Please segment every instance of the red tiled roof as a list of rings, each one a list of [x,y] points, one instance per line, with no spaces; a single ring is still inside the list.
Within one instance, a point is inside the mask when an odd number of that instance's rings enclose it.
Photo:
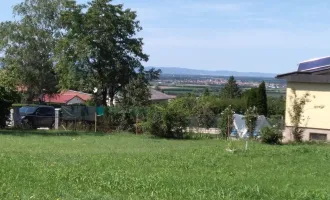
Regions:
[[[52,96],[52,97],[46,94],[44,98],[45,102],[58,103],[65,104],[69,101],[76,97],[77,97],[85,101],[92,99],[92,95],[91,94],[83,93],[78,91],[68,90],[69,91],[65,91],[57,95]]]
[[[92,99],[92,95],[90,94],[77,91],[72,90],[68,90],[63,92],[62,91],[61,95],[74,95],[79,97],[83,100],[85,101],[90,100]]]
[[[52,97],[51,97],[47,95],[44,98],[44,100],[45,102],[56,103],[66,104],[67,102],[76,97],[79,97],[76,95],[56,95]]]

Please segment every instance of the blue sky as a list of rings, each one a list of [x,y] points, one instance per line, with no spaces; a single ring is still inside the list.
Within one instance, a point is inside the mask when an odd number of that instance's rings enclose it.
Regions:
[[[197,69],[220,70],[232,70],[246,72],[259,72],[282,73],[296,70],[298,62],[317,57],[330,56],[330,48],[330,1],[296,0],[285,1],[271,0],[264,1],[256,0],[167,0],[115,0],[114,3],[122,3],[127,7],[137,11],[144,30],[138,35],[144,37],[145,47],[145,52],[150,55],[150,60],[145,66],[174,67],[181,67]],[[0,12],[0,21],[12,20],[11,7],[22,0],[10,0],[1,3]],[[78,2],[88,2],[85,0],[78,0]]]

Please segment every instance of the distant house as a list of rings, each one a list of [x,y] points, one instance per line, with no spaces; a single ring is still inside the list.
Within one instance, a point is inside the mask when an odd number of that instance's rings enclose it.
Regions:
[[[156,90],[152,89],[150,89],[151,95],[150,101],[153,103],[166,102],[167,102],[171,100],[176,98],[175,96],[169,95],[166,94]]]
[[[166,102],[165,103],[170,101],[171,100],[177,98],[174,96],[165,94],[165,93],[150,88],[151,97],[149,98],[150,102],[154,104],[155,103],[162,103]],[[116,101],[114,101],[114,105],[118,104],[118,102]],[[108,103],[109,105],[109,100]]]
[[[55,95],[51,96],[47,95],[44,96],[44,100],[46,103],[50,103],[66,105],[80,104],[84,104],[87,101],[92,99],[92,95],[90,94],[85,93],[77,91],[71,90],[66,90],[68,91],[63,91],[62,93]]]
[[[284,138],[286,142],[294,139],[291,133],[291,128],[292,126],[289,111],[293,106],[291,98],[293,89],[296,91],[298,98],[309,92],[311,102],[307,103],[303,111],[303,116],[307,120],[299,125],[304,129],[303,136],[303,140],[330,140],[330,91],[330,57],[323,57],[325,58],[320,58],[309,60],[299,63],[297,71],[284,74],[277,75],[277,79],[284,79],[287,81],[286,102],[286,111],[285,122],[286,128],[284,132]]]
[[[245,122],[244,115],[234,114],[234,119],[233,124],[234,126],[232,131],[231,136],[242,138],[248,138],[250,134],[248,131],[248,129],[245,124]],[[257,121],[256,126],[253,135],[256,137],[260,135],[260,133],[261,129],[267,126],[271,126],[264,115],[259,115]]]

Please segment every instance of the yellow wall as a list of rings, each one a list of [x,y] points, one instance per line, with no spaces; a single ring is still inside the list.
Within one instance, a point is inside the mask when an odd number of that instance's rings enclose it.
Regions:
[[[311,102],[305,105],[303,117],[307,120],[301,124],[300,127],[305,127],[321,129],[330,129],[330,84],[308,83],[296,83],[290,82],[287,84],[286,107],[286,126],[290,126],[292,125],[290,121],[289,110],[292,106],[292,100],[290,100],[290,96],[292,96],[292,88],[296,89],[297,97],[302,97],[307,91],[310,95]],[[321,109],[319,108],[315,108],[315,106],[319,107],[320,105],[325,107]]]

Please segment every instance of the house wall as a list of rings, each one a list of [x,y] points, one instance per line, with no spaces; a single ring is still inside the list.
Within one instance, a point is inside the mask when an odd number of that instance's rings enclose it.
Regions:
[[[289,113],[293,105],[293,100],[289,97],[293,97],[292,89],[295,89],[298,98],[301,97],[308,92],[310,94],[310,98],[311,102],[307,103],[305,106],[303,114],[305,121],[299,125],[302,127],[306,127],[307,128],[304,133],[304,140],[309,140],[309,135],[312,131],[312,133],[322,133],[329,134],[328,138],[330,141],[330,84],[326,83],[309,83],[287,82],[286,101],[286,114],[285,121],[287,129],[284,134],[287,140],[290,138],[289,127],[292,126],[291,119]]]
[[[74,98],[67,102],[67,105],[80,104],[84,104],[85,102],[85,101],[78,97],[74,97]]]

